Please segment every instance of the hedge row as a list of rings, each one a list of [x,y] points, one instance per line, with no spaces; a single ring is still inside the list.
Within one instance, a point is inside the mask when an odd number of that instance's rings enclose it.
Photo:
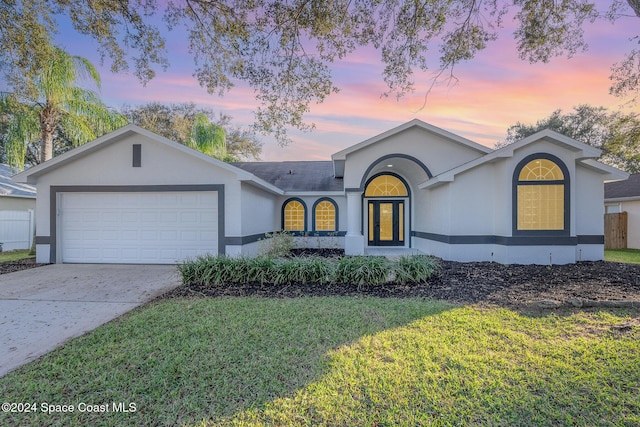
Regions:
[[[339,258],[307,257],[280,258],[264,257],[247,258],[243,257],[212,256],[208,255],[185,262],[178,267],[184,284],[212,285],[216,286],[243,283],[256,283],[278,285],[304,283],[351,283],[359,286],[398,283],[402,284],[423,282],[430,278],[438,269],[438,261],[434,258],[422,255],[411,255],[392,260],[377,256],[346,256]]]

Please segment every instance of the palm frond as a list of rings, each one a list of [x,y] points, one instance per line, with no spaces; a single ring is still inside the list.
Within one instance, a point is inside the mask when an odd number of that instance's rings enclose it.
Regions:
[[[27,150],[28,146],[39,140],[41,136],[37,113],[33,110],[26,110],[20,111],[13,115],[10,122],[5,136],[4,149],[7,163],[13,168],[20,170],[24,169]]]

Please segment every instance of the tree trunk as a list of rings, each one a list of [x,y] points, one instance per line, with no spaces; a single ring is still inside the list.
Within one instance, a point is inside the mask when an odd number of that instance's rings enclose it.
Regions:
[[[53,157],[53,135],[55,128],[56,119],[53,111],[48,107],[44,107],[40,113],[40,124],[42,136],[40,159],[40,163],[43,163]]]

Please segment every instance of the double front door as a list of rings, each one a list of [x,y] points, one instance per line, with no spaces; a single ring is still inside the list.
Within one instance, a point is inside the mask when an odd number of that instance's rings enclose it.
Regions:
[[[391,200],[387,201],[379,200],[370,200],[368,203],[368,242],[369,246],[404,246],[404,200]]]

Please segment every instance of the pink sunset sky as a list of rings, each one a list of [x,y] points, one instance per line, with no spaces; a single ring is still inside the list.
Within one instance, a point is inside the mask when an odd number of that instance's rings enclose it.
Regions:
[[[416,91],[399,99],[380,96],[387,89],[382,79],[378,51],[364,49],[356,52],[343,61],[335,63],[332,69],[335,82],[341,92],[330,96],[323,104],[313,105],[306,122],[315,123],[316,129],[308,134],[291,130],[292,143],[285,147],[278,146],[271,137],[260,137],[264,144],[261,160],[270,161],[293,160],[328,160],[333,153],[416,118],[490,147],[506,136],[507,128],[517,122],[532,123],[560,108],[567,112],[579,104],[604,106],[616,111],[625,101],[608,94],[610,67],[634,47],[631,37],[637,34],[638,18],[620,18],[614,25],[602,20],[584,27],[589,50],[575,55],[572,59],[556,58],[547,64],[530,64],[519,59],[512,36],[513,26],[508,21],[496,41],[470,61],[457,66],[454,73],[458,80],[456,84],[448,85],[444,81],[433,88],[424,102],[433,78],[431,73],[415,74]],[[187,41],[178,33],[166,33],[167,48],[171,65],[166,72],[159,70],[156,77],[145,87],[131,73],[111,74],[108,62],[101,66],[94,41],[62,28],[56,42],[72,54],[86,57],[99,68],[103,80],[101,94],[104,101],[114,107],[133,106],[150,102],[173,103],[191,102],[231,116],[232,124],[243,127],[251,124],[256,103],[252,89],[240,84],[222,97],[207,94],[192,75],[193,61],[187,51]],[[624,111],[637,110],[637,105],[624,107]]]

